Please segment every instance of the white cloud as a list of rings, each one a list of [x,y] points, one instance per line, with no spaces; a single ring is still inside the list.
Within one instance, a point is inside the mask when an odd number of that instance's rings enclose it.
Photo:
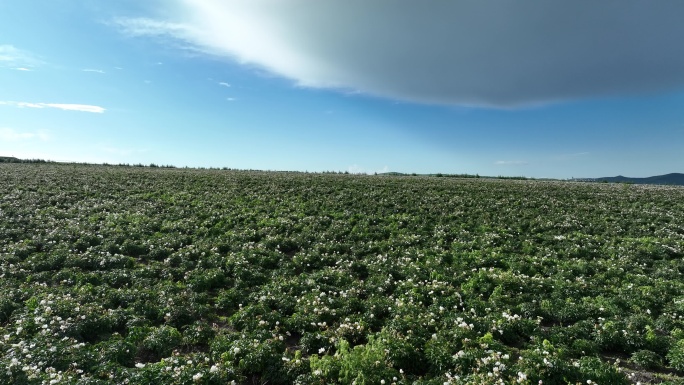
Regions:
[[[123,34],[133,37],[145,36],[160,39],[172,44],[178,48],[193,52],[211,53],[203,47],[194,43],[199,32],[195,27],[188,24],[170,22],[166,21],[155,20],[147,18],[116,18],[110,23],[116,28],[120,30]],[[157,62],[156,65],[163,65],[163,62]]]
[[[105,74],[106,72],[102,70],[96,69],[84,69],[81,71],[86,72],[92,72],[94,73]]]
[[[145,18],[117,18],[113,20],[113,24],[126,34],[133,36],[168,36],[176,38],[184,38],[190,35],[191,28],[182,24],[156,20]]]
[[[44,103],[17,102],[11,101],[0,101],[0,105],[14,106],[20,108],[34,108],[38,109],[51,108],[64,110],[69,111],[74,111],[94,113],[103,113],[107,110],[104,108],[99,106],[79,104]]]
[[[0,101],[0,105],[4,105],[17,107],[22,108],[43,108],[40,103],[30,103],[24,102],[4,101]]]
[[[0,141],[5,142],[10,142],[26,140],[31,140],[35,139],[43,141],[46,141],[50,139],[49,135],[46,131],[26,132],[20,132],[14,129],[10,128],[4,128],[0,127]]]
[[[530,163],[526,161],[516,160],[500,160],[495,162],[496,165],[501,165],[516,166],[520,166],[527,165]]]
[[[658,6],[639,0],[598,0],[590,2],[558,0],[480,1],[346,0],[311,1],[307,0],[173,0],[171,9],[174,14],[169,21],[140,18],[115,20],[114,24],[127,35],[160,38],[186,49],[207,53],[257,67],[290,79],[300,86],[332,88],[424,103],[510,107],[597,96],[658,91],[684,86],[684,50],[679,41],[684,34],[684,1],[658,2]]]
[[[224,82],[221,82],[219,83],[218,84],[225,87],[230,87],[232,86],[228,83]]]
[[[11,45],[0,45],[0,65],[2,64],[14,67],[13,69],[26,71],[30,70],[29,67],[40,65],[42,62],[29,52],[19,49]]]
[[[24,54],[19,50],[13,46],[9,45],[0,45],[0,62],[12,62],[18,60],[16,59]]]
[[[95,113],[102,113],[106,111],[106,109],[102,107],[98,106],[91,105],[73,104],[54,104],[48,103],[43,105],[48,107],[71,111],[75,111]]]
[[[13,70],[20,71],[32,72],[34,70],[28,69],[30,68],[20,67],[16,67],[18,68],[13,68]]]
[[[231,97],[226,98],[227,101],[235,101],[238,99]]]

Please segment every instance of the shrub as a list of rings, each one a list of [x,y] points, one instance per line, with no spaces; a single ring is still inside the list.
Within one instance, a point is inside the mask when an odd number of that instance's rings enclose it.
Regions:
[[[667,358],[670,363],[672,367],[679,371],[684,371],[684,339],[680,339],[672,344],[667,354]]]
[[[380,384],[381,382],[389,384],[393,378],[399,376],[399,372],[388,365],[385,347],[385,341],[371,336],[367,344],[363,345],[358,345],[353,348],[344,340],[340,340],[336,346],[337,350],[334,356],[326,355],[322,357],[312,356],[310,360],[310,366],[314,376],[323,376],[329,382],[339,381],[340,384],[349,385],[353,384],[360,385]]]
[[[142,347],[152,353],[158,358],[170,356],[173,350],[181,344],[182,340],[182,335],[176,328],[165,325],[154,329],[148,334],[142,342]]]
[[[655,352],[648,350],[639,350],[631,355],[630,361],[639,367],[643,369],[655,369],[661,366],[661,359]]]

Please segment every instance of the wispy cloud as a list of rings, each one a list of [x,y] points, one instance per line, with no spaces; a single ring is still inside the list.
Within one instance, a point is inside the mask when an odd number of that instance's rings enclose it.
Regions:
[[[105,74],[106,72],[102,70],[96,69],[84,69],[81,71],[86,72],[92,72],[94,73]]]
[[[21,132],[11,128],[0,127],[0,141],[5,142],[10,142],[26,140],[31,140],[38,139],[36,140],[46,141],[50,139],[50,137],[48,133],[44,131],[28,132]]]
[[[230,102],[235,101],[238,99],[231,97],[226,98],[227,101],[232,101]]]
[[[12,106],[19,108],[34,108],[38,109],[51,108],[63,110],[68,111],[73,111],[95,113],[103,113],[107,110],[102,107],[93,105],[77,104],[49,103],[36,103],[26,102],[4,101],[0,101],[0,105]]]
[[[187,24],[177,23],[155,20],[147,18],[116,18],[110,24],[126,35],[133,37],[152,37],[160,39],[164,39],[173,44],[177,47],[188,51],[197,52],[210,53],[210,51],[194,43],[199,33],[199,30]],[[157,65],[163,65],[160,61]]]
[[[221,86],[227,87],[231,87],[232,86],[228,83],[224,82],[219,82],[221,83],[217,83]]]
[[[0,65],[12,67],[16,70],[30,71],[29,67],[40,65],[43,62],[34,55],[26,51],[17,48],[12,45],[0,45]]]
[[[12,68],[13,70],[20,71],[32,72],[33,70],[28,68],[22,67],[18,67],[16,68]]]
[[[519,160],[500,160],[495,162],[496,165],[515,166],[519,166],[528,165],[529,163],[530,162]]]
[[[134,36],[161,36],[168,35],[178,37],[188,32],[188,27],[182,24],[180,24],[164,21],[155,20],[147,18],[123,18],[115,18],[112,22],[112,24],[120,29],[123,33]]]
[[[106,111],[106,109],[102,107],[98,106],[91,105],[73,104],[53,104],[49,103],[44,105],[51,108],[55,108],[63,110],[74,111],[86,112],[95,113],[102,113]]]

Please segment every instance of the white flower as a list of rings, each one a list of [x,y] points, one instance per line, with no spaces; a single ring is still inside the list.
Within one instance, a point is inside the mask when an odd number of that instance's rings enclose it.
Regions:
[[[240,349],[239,347],[235,347],[233,350],[234,354],[236,354],[240,353]]]
[[[194,381],[198,381],[203,377],[203,373],[198,373],[194,375],[192,376],[194,377],[192,377]]]
[[[137,363],[135,364],[136,368],[144,368],[145,366],[145,364],[143,363]]]
[[[214,373],[218,371],[219,370],[217,366],[216,365],[212,365],[210,369],[210,373]]]
[[[320,348],[318,352],[319,354],[323,354],[324,353],[326,349],[324,348]]]

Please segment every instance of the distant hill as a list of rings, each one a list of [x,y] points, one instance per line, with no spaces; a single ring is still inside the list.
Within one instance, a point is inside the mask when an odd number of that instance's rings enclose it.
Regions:
[[[620,175],[615,177],[605,177],[592,179],[592,181],[601,182],[622,183],[645,184],[668,185],[680,185],[684,186],[684,174],[680,173],[672,173],[664,175],[641,178],[633,178]]]

